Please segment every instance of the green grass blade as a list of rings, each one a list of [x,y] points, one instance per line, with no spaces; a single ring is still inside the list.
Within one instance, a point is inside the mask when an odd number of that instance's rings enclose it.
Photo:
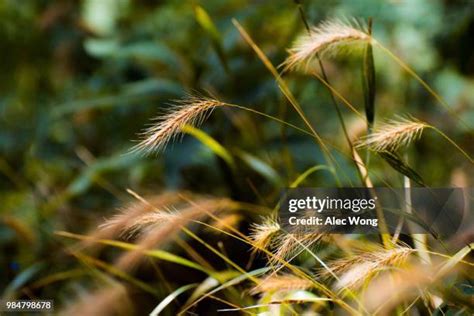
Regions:
[[[189,304],[221,284],[230,280],[240,275],[240,273],[232,270],[227,270],[229,271],[216,272],[214,276],[211,276],[205,279],[195,290],[191,295],[185,305]]]
[[[332,174],[334,175],[334,170],[331,168],[325,165],[316,165],[318,166],[314,166],[308,169],[300,175],[291,183],[289,187],[292,188],[296,188],[309,176],[313,173],[319,170],[327,170]]]
[[[472,244],[467,245],[456,253],[456,254],[447,260],[444,264],[438,271],[437,275],[441,276],[446,273],[450,270],[456,265],[460,262],[472,251],[474,247],[474,243],[470,243]]]
[[[271,182],[277,186],[281,185],[282,181],[278,173],[274,168],[267,163],[261,159],[249,153],[239,150],[238,153],[239,157],[252,169]]]
[[[234,160],[232,156],[222,145],[209,135],[205,132],[199,129],[187,124],[182,128],[182,132],[191,135],[200,141],[204,145],[208,148],[215,154],[221,158],[233,169],[235,169],[235,164]]]
[[[387,152],[379,152],[378,154],[394,169],[402,174],[406,176],[418,184],[422,186],[426,186],[423,180],[419,174],[410,167],[397,155],[393,153],[389,152],[385,151]]]
[[[157,316],[162,311],[174,300],[181,294],[197,286],[199,284],[190,284],[180,287],[170,294],[156,306],[150,314],[150,316]]]
[[[157,249],[158,250],[144,250],[143,253],[146,256],[174,263],[191,268],[201,271],[207,274],[212,275],[213,272],[207,269],[196,263],[166,251]],[[135,244],[118,241],[102,239],[96,240],[93,238],[87,236],[75,234],[63,231],[58,231],[54,233],[60,236],[74,239],[78,240],[89,241],[94,241],[98,243],[119,248],[126,250],[136,250],[141,248]]]

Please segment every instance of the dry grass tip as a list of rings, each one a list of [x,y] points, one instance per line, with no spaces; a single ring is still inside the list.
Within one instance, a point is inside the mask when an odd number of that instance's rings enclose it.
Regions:
[[[410,117],[410,118],[399,117],[396,119],[390,120],[377,128],[369,135],[359,141],[357,145],[358,148],[365,147],[377,152],[382,152],[386,151],[393,152],[401,147],[409,145],[413,141],[417,140],[421,135],[424,128],[429,127],[429,125],[416,119]]]
[[[339,54],[343,52],[349,52],[358,47],[355,44],[371,42],[371,36],[366,33],[363,27],[356,22],[352,23],[346,23],[336,20],[326,21],[317,26],[311,28],[310,31],[301,36],[296,40],[294,45],[289,50],[290,55],[282,65],[285,71],[303,66],[307,66],[318,53],[319,56]]]
[[[346,288],[355,289],[363,285],[364,281],[368,281],[379,272],[390,267],[397,267],[405,263],[409,256],[414,250],[411,248],[404,246],[396,246],[395,248],[386,250],[387,249],[381,249],[377,251],[371,252],[360,253],[349,258],[344,258],[333,262],[330,266],[330,270],[337,275],[340,275],[335,286],[337,290]],[[329,275],[327,270],[323,270],[322,275]]]
[[[313,283],[309,280],[296,276],[288,274],[283,275],[272,275],[262,279],[260,283],[251,290],[251,294],[268,293],[277,292],[281,292],[297,290],[306,290],[312,287]]]
[[[272,217],[266,217],[261,224],[252,224],[251,232],[250,237],[253,243],[253,246],[255,250],[265,249],[269,246],[272,241],[272,239],[275,235],[280,230],[280,226],[278,222]]]
[[[174,101],[167,113],[155,119],[152,125],[140,133],[141,139],[137,145],[132,148],[131,152],[139,152],[147,154],[159,151],[164,149],[168,143],[180,134],[182,129],[186,125],[198,126],[208,117],[214,108],[225,105],[225,103],[212,98],[197,96],[189,96],[183,99]]]

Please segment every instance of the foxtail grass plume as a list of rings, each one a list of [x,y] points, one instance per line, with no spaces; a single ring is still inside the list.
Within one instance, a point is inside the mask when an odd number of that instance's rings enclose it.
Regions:
[[[142,132],[140,142],[132,148],[132,152],[140,152],[148,154],[164,149],[169,142],[180,134],[182,129],[186,125],[198,126],[208,117],[214,108],[225,105],[226,104],[213,98],[204,97],[190,96],[180,100],[176,100],[172,105],[168,112],[164,115],[155,119],[156,122]]]
[[[302,252],[306,250],[317,242],[320,241],[323,236],[321,233],[309,233],[304,231],[300,232],[296,231],[298,232],[292,233],[285,233],[278,236],[274,241],[272,245],[275,251],[273,252],[274,256],[269,259],[272,264],[277,264],[281,260],[291,260]]]
[[[182,209],[166,210],[153,212],[145,214],[128,225],[124,227],[124,234],[129,235],[140,235],[136,242],[138,248],[128,252],[118,259],[116,265],[123,269],[130,269],[143,258],[143,253],[153,248],[159,247],[177,235],[183,227],[194,221],[203,219],[210,214],[216,214],[222,211],[235,211],[238,207],[237,203],[231,200],[223,198],[214,198],[210,197],[196,200]]]
[[[290,55],[282,65],[285,71],[302,66],[307,66],[317,54],[321,56],[338,54],[345,51],[348,52],[358,47],[356,44],[371,42],[371,36],[365,32],[361,26],[353,22],[356,26],[337,20],[333,20],[324,22],[317,26],[311,28],[308,34],[306,33],[298,38],[292,48],[289,49]]]
[[[254,224],[252,225],[250,237],[252,241],[255,250],[266,249],[271,243],[273,238],[280,230],[280,226],[278,222],[272,217],[266,217],[261,224]]]
[[[407,261],[407,260],[414,250],[411,248],[404,246],[397,246],[392,249],[381,249],[377,251],[360,253],[352,257],[334,261],[330,266],[330,270],[337,275],[340,275],[335,286],[337,290],[346,288],[355,289],[361,286],[363,282],[368,280],[384,269],[392,267],[398,267]],[[323,270],[322,275],[329,276],[328,271]]]
[[[452,257],[443,262],[436,260],[434,264],[420,263],[420,262],[407,265],[403,269],[399,269],[382,274],[373,280],[364,291],[361,297],[361,302],[369,314],[386,315],[391,315],[396,314],[395,310],[400,303],[405,302],[414,301],[421,297],[425,298],[426,302],[433,306],[439,306],[442,302],[432,289],[438,289],[441,284],[445,283],[444,278],[455,275],[459,273],[460,267],[458,266],[452,267],[440,274],[440,263],[442,267],[448,262],[452,261]]]
[[[119,213],[113,216],[100,225],[98,230],[97,230],[89,235],[99,239],[113,238],[119,236],[123,236],[123,232],[128,230],[128,228],[139,218],[140,218],[146,214],[154,213],[159,209],[164,209],[183,201],[183,198],[191,196],[186,192],[181,191],[179,192],[167,192],[157,195],[146,197],[146,204],[142,201],[135,201],[120,209]]]
[[[389,121],[378,127],[369,135],[358,142],[357,147],[367,147],[372,150],[378,152],[382,152],[386,151],[393,152],[400,148],[409,144],[420,137],[424,128],[429,127],[429,125],[414,118],[406,118],[400,117],[400,118]]]
[[[268,293],[281,292],[297,290],[306,290],[312,287],[313,283],[309,280],[294,275],[288,274],[282,275],[272,275],[265,278],[260,281],[250,292],[251,294]]]

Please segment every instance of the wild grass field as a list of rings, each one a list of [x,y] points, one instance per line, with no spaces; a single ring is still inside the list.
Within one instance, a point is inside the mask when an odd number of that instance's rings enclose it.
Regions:
[[[474,1],[369,1],[149,1],[141,0],[23,1],[5,0],[0,3],[0,40],[3,70],[0,74],[0,300],[54,300],[54,314],[68,315],[473,315],[474,308],[472,199],[474,136]],[[385,228],[382,213],[377,213],[381,228],[374,234],[289,233],[280,223],[278,212],[285,188],[404,188],[408,199],[412,188],[462,188],[466,194],[465,215],[467,225],[456,234],[443,239],[429,234],[392,232]]]

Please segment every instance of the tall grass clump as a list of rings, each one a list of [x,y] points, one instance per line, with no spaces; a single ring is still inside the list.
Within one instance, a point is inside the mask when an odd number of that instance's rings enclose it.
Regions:
[[[296,230],[284,231],[278,217],[280,183],[295,189],[300,185],[329,186],[328,176],[317,178],[319,172],[329,172],[331,184],[340,187],[366,187],[375,196],[375,185],[396,186],[401,178],[409,190],[412,181],[421,185],[430,184],[413,168],[398,153],[416,144],[426,129],[434,130],[472,162],[470,155],[441,130],[410,115],[387,119],[383,104],[378,104],[376,121],[376,76],[373,50],[381,45],[373,36],[371,18],[366,28],[362,23],[331,20],[310,27],[300,4],[299,10],[307,29],[294,43],[282,65],[283,73],[279,73],[271,61],[238,21],[233,21],[243,38],[274,78],[284,107],[295,111],[294,116],[301,121],[294,123],[287,113],[275,115],[268,111],[258,110],[260,105],[247,106],[224,102],[212,97],[189,95],[171,104],[167,112],[153,120],[132,150],[143,154],[162,153],[168,144],[184,133],[197,139],[205,149],[204,154],[216,156],[216,169],[221,167],[223,182],[229,183],[230,191],[218,190],[216,196],[180,191],[152,195],[144,197],[128,189],[135,201],[122,208],[87,236],[63,232],[57,235],[81,240],[84,247],[69,250],[74,256],[152,295],[154,316],[167,308],[177,314],[191,313],[204,305],[225,305],[218,310],[263,315],[345,315],[394,314],[442,312],[449,303],[449,291],[455,292],[459,312],[473,312],[472,303],[445,281],[447,277],[466,283],[462,273],[474,267],[468,259],[473,244],[456,251],[438,252],[447,245],[433,238],[416,241],[413,236],[392,235],[388,232],[381,207],[376,205],[381,228],[375,235],[332,235]],[[242,111],[261,120],[268,120],[296,133],[315,142],[318,150],[317,164],[301,172],[280,172],[285,168],[292,169],[294,156],[282,163],[278,154],[271,155],[248,142],[228,144],[225,137],[214,137],[198,129],[216,108],[225,108],[225,113],[235,122],[234,111]],[[340,143],[337,134],[325,135],[307,114],[307,106],[299,103],[293,92],[292,71],[304,68],[303,76],[317,77],[328,90],[345,138]],[[360,96],[364,96],[365,115],[332,85],[322,60],[327,57],[358,51],[364,52],[359,60],[363,76]],[[202,7],[195,7],[200,24],[213,38],[213,44],[228,76],[232,76],[232,63],[227,64],[222,38],[212,20]],[[92,244],[116,250],[111,264],[93,260],[83,255]],[[90,300],[117,301],[128,294],[120,288],[104,287],[103,291],[94,292]],[[386,295],[374,295],[391,288],[390,280],[416,295],[401,293],[390,303]],[[159,278],[159,289],[136,276],[140,268],[153,270]],[[366,125],[365,136],[359,137],[345,124],[348,119]],[[253,129],[234,124],[238,132],[252,136]],[[373,156],[364,160],[360,156],[360,149],[367,149]],[[309,70],[311,62],[318,60],[319,71]],[[350,114],[341,111],[339,101],[350,109]],[[176,275],[167,274],[171,266],[179,269]],[[204,190],[210,190],[205,174],[200,180],[205,183]],[[231,251],[232,246],[239,247],[238,255]],[[75,312],[81,301],[69,309]],[[105,307],[98,304],[97,311],[101,312]],[[260,121],[251,128],[259,130]],[[346,147],[338,146],[347,141]],[[419,258],[436,259],[423,261]]]

